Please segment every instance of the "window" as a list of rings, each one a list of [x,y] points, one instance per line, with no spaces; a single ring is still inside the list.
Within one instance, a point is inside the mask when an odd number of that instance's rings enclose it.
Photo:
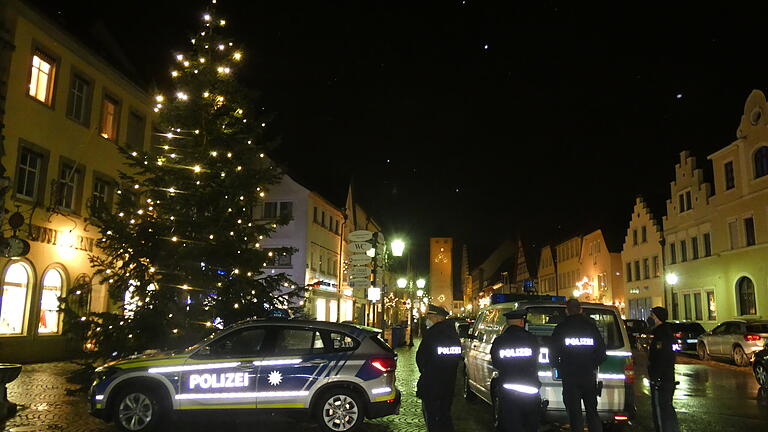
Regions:
[[[40,319],[38,329],[38,333],[59,333],[59,328],[60,315],[59,308],[59,297],[61,297],[63,292],[63,279],[59,270],[52,269],[47,271],[43,277],[42,284],[42,291],[40,307]]]
[[[627,262],[629,263],[626,263],[626,280],[627,282],[631,282],[632,280],[632,270],[631,263]]]
[[[724,164],[725,189],[725,190],[729,190],[735,188],[735,181],[733,164],[732,160]]]
[[[313,216],[313,222],[318,223],[318,208],[316,207],[314,207]]]
[[[670,250],[669,263],[672,264],[676,264],[677,261],[675,244],[671,242],[669,246],[670,246]]]
[[[736,284],[738,304],[739,308],[738,313],[741,315],[756,315],[757,313],[754,283],[749,277],[741,277]]]
[[[263,218],[268,219],[277,219],[278,217],[283,218],[291,219],[292,215],[293,203],[288,201],[281,202],[266,202],[264,205]]]
[[[292,219],[293,202],[287,201],[282,201],[284,202],[280,202],[279,211],[280,216],[281,218]]]
[[[680,241],[680,250],[681,254],[680,261],[682,262],[686,262],[687,260],[687,243],[685,240],[681,240],[683,241]]]
[[[211,355],[217,357],[255,357],[262,349],[266,334],[266,329],[255,328],[254,327],[237,330],[222,337],[209,344]]]
[[[715,295],[714,291],[706,291],[707,301],[707,316],[709,321],[717,321],[716,305],[715,300]]]
[[[321,226],[326,227],[326,216],[325,211],[322,211],[321,214]]]
[[[694,319],[698,321],[702,321],[702,296],[700,292],[695,292],[694,295]]]
[[[263,217],[266,219],[272,219],[277,218],[277,213],[278,203],[276,202],[265,202],[264,205]]]
[[[649,262],[648,258],[644,258],[643,261],[643,273],[644,279],[649,279],[650,277],[650,273]]]
[[[730,249],[734,249],[738,248],[738,233],[737,222],[734,220],[728,222],[729,239]]]
[[[679,198],[678,209],[679,213],[683,213],[685,210],[685,208],[684,195],[681,193],[678,198]]]
[[[355,339],[345,334],[332,332],[330,335],[331,348],[335,351],[352,351],[358,347],[359,342]]]
[[[145,132],[146,123],[144,117],[135,112],[131,111],[128,116],[127,133],[127,147],[132,150],[143,150],[144,146]]]
[[[659,257],[654,255],[652,263],[653,267],[653,273],[654,277],[658,277],[660,276]]]
[[[549,338],[557,325],[565,319],[565,308],[559,307],[531,307],[527,309],[527,323],[528,331],[545,340]],[[616,349],[622,347],[624,344],[620,327],[620,318],[617,313],[607,309],[595,309],[584,306],[583,314],[593,319],[605,341],[607,349]],[[503,315],[500,314],[500,319],[503,320]]]
[[[329,321],[332,322],[337,322],[338,320],[338,301],[334,299],[330,299],[332,300],[329,300]]]
[[[0,334],[22,334],[24,330],[24,326],[27,296],[30,288],[30,269],[25,263],[17,262],[7,267],[3,282],[0,309]]]
[[[683,293],[684,313],[684,320],[690,320],[691,318],[691,295],[688,293],[684,294]]]
[[[699,250],[698,237],[696,236],[691,238],[692,257],[693,261],[699,258]]]
[[[109,181],[102,178],[94,177],[93,184],[93,189],[91,207],[98,209],[103,209],[108,211],[112,203],[112,186]]]
[[[16,184],[16,195],[32,200],[38,199],[38,191],[42,176],[42,168],[43,156],[29,149],[22,147],[20,150],[19,165],[17,169]]]
[[[677,293],[672,293],[672,313],[674,321],[679,319],[679,298]]]
[[[266,267],[292,267],[291,260],[292,255],[288,252],[280,249],[263,249],[267,252],[267,256]]]
[[[707,257],[711,256],[712,251],[711,244],[711,237],[710,233],[705,233],[703,234],[704,246],[704,256]]]
[[[692,195],[690,190],[685,192],[685,197],[686,211],[692,209]]]
[[[635,228],[635,230],[633,230],[633,245],[637,245],[638,243],[638,232]]]
[[[638,261],[634,261],[634,268],[635,280],[640,280],[641,278],[640,266],[640,262]]]
[[[679,202],[679,214],[684,212],[692,209],[692,201],[691,190],[679,194],[678,198]]]
[[[55,66],[53,59],[39,51],[34,51],[32,58],[31,72],[29,86],[29,95],[41,102],[50,106],[52,101]]]
[[[337,220],[335,224],[335,227],[334,231],[337,235],[340,234],[339,225],[339,221]]]
[[[119,103],[114,99],[108,96],[105,96],[102,102],[102,115],[100,129],[100,135],[105,138],[113,141],[117,140],[119,117]]]
[[[763,146],[756,151],[754,155],[755,178],[759,178],[764,176],[768,174],[768,147]]]
[[[325,348],[320,333],[316,331],[303,329],[283,328],[277,334],[275,342],[275,353],[281,355],[297,355],[324,352]]]
[[[643,243],[647,242],[647,227],[645,226],[644,225],[641,229],[641,240]]]
[[[56,191],[56,205],[64,209],[71,210],[75,210],[76,204],[76,192],[79,182],[79,172],[72,166],[64,163],[61,168]]]
[[[76,74],[72,74],[67,109],[67,116],[71,119],[83,125],[88,125],[90,117],[91,103],[91,82]]]
[[[754,220],[752,216],[744,218],[745,238],[746,246],[751,246],[756,244],[755,231]]]

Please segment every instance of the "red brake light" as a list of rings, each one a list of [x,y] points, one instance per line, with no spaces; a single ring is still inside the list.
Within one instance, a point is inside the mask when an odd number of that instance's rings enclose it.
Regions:
[[[615,421],[626,421],[628,420],[628,416],[624,415],[615,415],[614,417]]]
[[[761,336],[754,334],[745,334],[743,338],[744,338],[745,341],[752,342],[758,341],[762,339]]]
[[[371,365],[375,368],[382,372],[392,371],[396,369],[396,363],[395,359],[391,358],[375,358],[370,360]]]
[[[633,361],[631,357],[628,357],[624,368],[625,380],[626,383],[630,384],[634,383],[635,374]]]
[[[683,332],[677,332],[673,334],[674,336],[678,338],[682,338],[683,336]]]

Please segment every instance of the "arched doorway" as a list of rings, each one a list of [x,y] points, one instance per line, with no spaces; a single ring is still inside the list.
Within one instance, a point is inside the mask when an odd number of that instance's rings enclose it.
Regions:
[[[738,310],[738,315],[757,315],[755,291],[755,287],[753,282],[750,278],[745,276],[738,279],[736,283],[736,290]]]
[[[42,280],[42,288],[40,304],[40,317],[38,329],[38,334],[47,334],[58,333],[60,329],[59,297],[62,297],[64,286],[64,278],[60,269],[55,268],[51,268],[44,273]]]
[[[12,335],[17,334],[22,334],[24,329],[27,300],[30,291],[31,283],[31,269],[26,263],[20,262],[15,262],[7,267],[3,280],[2,291],[0,297],[0,334]]]

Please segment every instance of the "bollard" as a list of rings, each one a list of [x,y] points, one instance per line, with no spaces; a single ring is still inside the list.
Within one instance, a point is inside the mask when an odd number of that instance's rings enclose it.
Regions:
[[[17,364],[0,364],[0,421],[7,419],[15,414],[17,406],[7,399],[7,384],[15,380],[19,375],[22,369],[22,366]]]

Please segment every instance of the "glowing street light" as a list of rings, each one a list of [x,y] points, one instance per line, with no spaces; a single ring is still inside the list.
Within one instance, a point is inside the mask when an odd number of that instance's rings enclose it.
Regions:
[[[416,291],[416,295],[419,297],[423,297],[424,293],[423,289],[419,289]]]
[[[404,278],[399,278],[396,282],[398,287],[402,289],[406,287],[408,283],[408,281]]]
[[[674,273],[668,273],[665,278],[667,283],[670,285],[676,285],[679,280],[678,276]]]
[[[405,248],[405,243],[401,240],[397,239],[397,240],[392,241],[391,245],[392,251],[393,256],[402,256]]]
[[[416,281],[417,288],[422,289],[425,287],[426,283],[426,281],[422,278],[421,278]]]

